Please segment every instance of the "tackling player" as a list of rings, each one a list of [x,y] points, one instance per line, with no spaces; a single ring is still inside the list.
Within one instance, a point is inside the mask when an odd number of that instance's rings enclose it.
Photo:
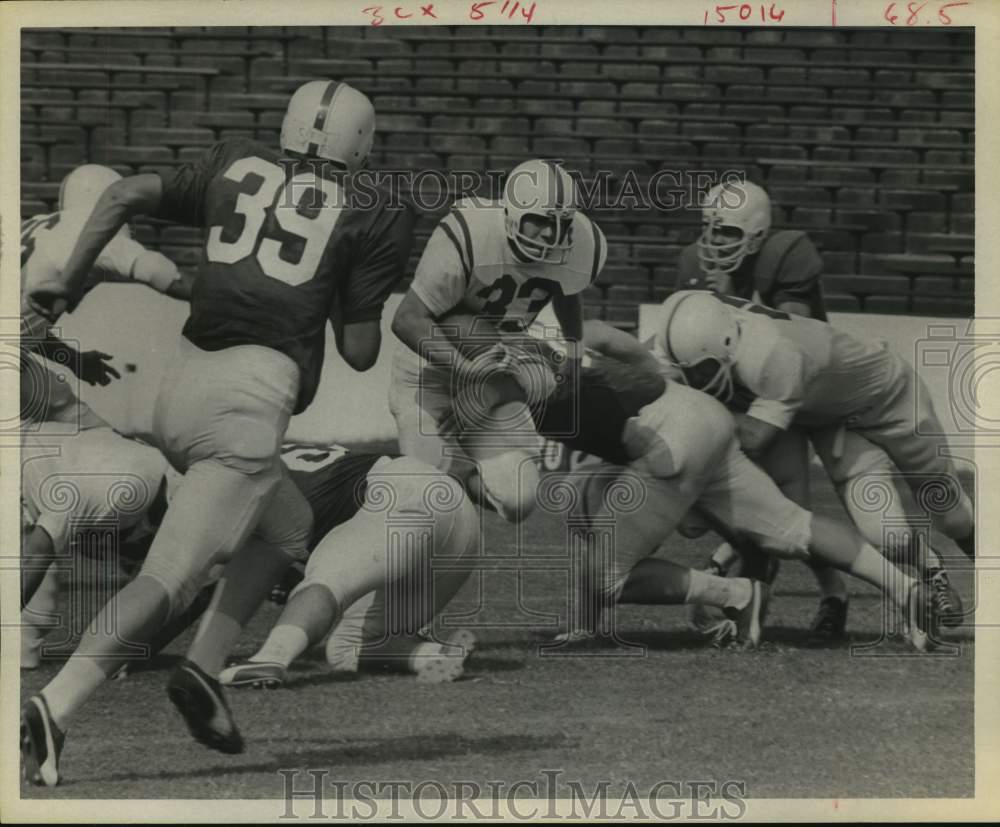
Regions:
[[[806,233],[796,230],[772,230],[772,206],[766,190],[751,182],[734,180],[717,185],[707,192],[702,212],[702,231],[699,239],[682,250],[679,260],[675,290],[705,289],[716,293],[740,297],[787,313],[827,320],[820,278],[824,263]],[[776,481],[784,494],[805,508],[810,508],[807,437],[801,429],[792,427],[756,461]],[[810,627],[810,641],[819,644],[844,637],[848,608],[846,580],[834,569],[809,561],[822,593],[819,609]],[[777,573],[777,564],[745,541],[737,544],[743,567],[772,582]],[[722,573],[733,563],[736,552],[729,543],[724,543],[711,556],[707,569]],[[694,626],[710,632],[714,630],[708,615],[695,609],[689,615]]]
[[[504,449],[502,435],[489,425],[478,429],[489,433],[483,442],[471,438],[465,422],[476,419],[455,398],[464,388],[476,385],[484,370],[490,371],[489,358],[474,359],[458,343],[436,333],[451,314],[471,314],[492,324],[507,337],[504,345],[496,345],[496,338],[472,328],[471,338],[495,349],[497,360],[517,377],[531,402],[550,393],[554,376],[533,370],[534,360],[523,353],[524,331],[550,302],[565,337],[574,351],[582,334],[582,292],[599,277],[606,258],[606,244],[601,230],[575,206],[574,184],[568,173],[555,162],[532,160],[513,168],[506,180],[500,201],[462,200],[439,222],[422,255],[411,286],[396,312],[392,329],[404,345],[395,352],[390,406],[398,424],[401,452],[465,478],[475,473],[468,457],[478,459],[485,500],[508,519],[517,520],[529,513],[532,502],[507,496],[510,466],[527,469],[538,444],[527,408],[519,402],[507,402],[497,412],[492,424],[501,423],[515,452]],[[580,357],[573,351],[560,372],[571,377]],[[530,491],[535,486],[524,483],[516,492]]]
[[[917,500],[932,506],[934,524],[970,557],[974,557],[974,516],[972,503],[960,484],[927,389],[911,365],[879,341],[859,339],[825,322],[798,317],[736,300],[713,298],[703,293],[681,291],[666,301],[658,332],[659,346],[670,360],[682,368],[689,383],[730,403],[740,396],[750,405],[740,423],[740,441],[749,455],[758,456],[794,422],[810,429],[812,441],[849,515],[871,540],[883,545],[883,515],[864,510],[848,492],[849,486],[873,472],[898,484],[902,476]],[[915,538],[904,545],[917,556],[912,562],[940,593],[936,557],[926,560],[926,549]],[[900,489],[890,505],[905,520],[909,493]],[[946,623],[953,626],[961,618],[938,611]]]
[[[316,517],[304,579],[293,591],[284,610],[261,649],[247,661],[222,671],[220,679],[225,686],[278,686],[285,682],[290,663],[329,634],[326,645],[327,661],[339,671],[354,671],[364,665],[390,665],[414,672],[423,683],[457,679],[475,640],[464,630],[445,643],[421,638],[417,633],[437,616],[470,575],[480,536],[480,515],[455,479],[413,458],[347,452],[338,448],[292,447],[282,454],[294,480],[309,501]]]
[[[292,95],[281,129],[281,152],[246,139],[225,140],[211,147],[200,160],[164,175],[137,175],[112,185],[94,207],[61,279],[38,285],[32,292],[32,305],[51,316],[79,300],[86,273],[104,245],[132,215],[145,214],[206,228],[207,235],[188,319],[176,355],[163,380],[154,418],[154,434],[171,464],[185,473],[139,574],[103,612],[116,611],[116,635],[91,631],[58,675],[22,708],[22,751],[27,776],[36,783],[57,784],[62,732],[71,716],[120,664],[121,639],[145,642],[192,601],[204,573],[215,563],[229,562],[190,651],[169,678],[168,693],[195,738],[213,749],[236,754],[245,748],[216,677],[243,625],[292,559],[305,557],[311,523],[309,504],[283,470],[278,451],[291,414],[304,410],[314,397],[321,370],[327,319],[332,322],[338,348],[350,366],[362,371],[375,363],[380,345],[380,318],[384,301],[401,274],[412,239],[413,214],[409,206],[391,207],[382,191],[357,199],[354,172],[364,166],[373,142],[374,110],[368,98],[345,83],[313,80]],[[110,628],[112,624],[97,622],[91,629]]]

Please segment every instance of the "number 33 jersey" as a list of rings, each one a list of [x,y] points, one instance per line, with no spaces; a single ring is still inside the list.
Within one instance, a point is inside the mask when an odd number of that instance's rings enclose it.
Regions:
[[[380,319],[385,300],[404,271],[413,237],[414,212],[408,204],[390,204],[386,192],[346,174],[331,182],[300,166],[292,169],[277,151],[245,138],[215,143],[199,161],[164,176],[159,217],[204,228],[207,232],[184,335],[197,346],[209,352],[246,344],[270,347],[291,357],[300,368],[300,386],[296,414],[305,409],[314,397],[322,369],[327,319],[336,317],[346,324]]]
[[[607,248],[602,232],[587,216],[577,210],[573,220],[571,253],[565,263],[523,262],[516,258],[507,240],[504,210],[500,203],[465,199],[456,203],[435,229],[420,259],[411,289],[437,318],[455,309],[502,320],[501,327],[514,330],[525,330],[554,296],[579,294],[596,280],[604,266]]]

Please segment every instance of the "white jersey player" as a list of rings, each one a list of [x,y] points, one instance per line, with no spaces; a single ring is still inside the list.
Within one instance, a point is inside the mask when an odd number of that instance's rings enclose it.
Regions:
[[[89,163],[75,169],[60,184],[59,211],[24,219],[21,227],[22,335],[34,340],[44,340],[49,334],[50,323],[27,304],[27,296],[37,286],[57,279],[63,270],[93,208],[104,191],[122,177],[111,168]],[[132,238],[128,227],[124,226],[101,251],[84,286],[84,295],[102,281],[138,281],[176,298],[186,299],[190,298],[190,279],[179,272],[175,264],[160,253],[147,249]]]
[[[290,662],[329,634],[325,644],[327,662],[337,671],[355,671],[364,666],[388,666],[415,673],[422,683],[457,679],[475,638],[464,630],[440,640],[426,640],[417,633],[435,619],[471,574],[480,543],[480,516],[459,483],[442,472],[413,458],[349,452],[336,448],[292,446],[282,453],[293,480],[308,500],[316,518],[304,578],[291,593],[287,605],[261,649],[247,661],[222,671],[219,681],[232,686],[276,686],[285,682]]]
[[[503,473],[510,470],[511,453],[498,449],[496,432],[477,442],[470,432],[504,431],[515,446],[530,454],[539,446],[525,406],[514,402],[477,423],[475,404],[465,404],[464,393],[473,398],[476,378],[497,369],[512,370],[531,402],[549,395],[555,377],[530,356],[531,344],[524,332],[550,302],[571,352],[564,371],[569,376],[579,362],[578,344],[582,335],[582,292],[599,277],[606,258],[606,244],[601,230],[575,206],[574,183],[566,171],[554,162],[535,160],[522,163],[509,174],[501,201],[462,200],[440,221],[423,252],[412,283],[393,320],[393,330],[405,346],[396,350],[389,403],[397,421],[402,452],[461,476],[471,467],[465,457],[477,458],[487,500],[507,518],[516,519],[531,507],[516,495],[533,487],[522,483],[509,501]],[[473,314],[501,332],[506,345],[497,347],[493,332],[476,333],[457,345],[449,338],[447,323],[450,314]],[[493,447],[483,450],[483,440]]]
[[[39,430],[24,435],[21,448],[22,514],[22,669],[38,666],[39,649],[55,606],[60,571],[71,573],[77,569],[76,551],[94,548],[112,552],[121,549],[120,543],[141,524],[157,497],[163,495],[167,462],[157,449],[119,434],[107,425],[90,427],[75,434],[60,433],[62,423],[43,423]]]
[[[831,476],[848,511],[859,525],[872,521],[846,493],[847,483],[870,471],[876,465],[894,465],[919,500],[935,499],[928,486],[948,492],[942,501],[949,507],[931,515],[940,531],[953,539],[966,554],[974,557],[974,515],[971,500],[961,487],[954,464],[948,456],[927,388],[911,366],[881,341],[857,338],[825,322],[785,314],[754,305],[733,306],[702,292],[679,292],[666,301],[658,328],[657,345],[670,361],[682,367],[689,383],[729,402],[742,398],[749,405],[740,424],[741,443],[752,457],[794,422],[810,428],[817,452]],[[880,525],[864,533],[882,532]]]

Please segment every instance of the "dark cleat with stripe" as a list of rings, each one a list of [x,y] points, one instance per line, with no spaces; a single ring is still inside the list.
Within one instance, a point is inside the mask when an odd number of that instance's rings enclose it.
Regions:
[[[43,696],[34,694],[22,707],[20,729],[20,745],[24,778],[34,785],[52,787],[57,785],[60,777],[58,765],[65,738],[53,720],[47,704]]]
[[[209,676],[193,662],[185,659],[174,670],[168,682],[167,691],[169,698],[184,718],[191,734],[197,741],[210,748],[228,754],[238,754],[244,752],[244,741],[237,727],[219,682]]]

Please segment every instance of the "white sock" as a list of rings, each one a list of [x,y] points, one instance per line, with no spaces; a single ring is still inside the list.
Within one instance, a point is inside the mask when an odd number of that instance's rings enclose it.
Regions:
[[[306,632],[298,626],[287,624],[277,626],[272,630],[261,649],[249,659],[253,662],[262,662],[279,663],[286,668],[308,648],[308,638]]]
[[[108,677],[93,658],[85,657],[71,656],[61,670],[45,687],[41,692],[47,703],[52,717],[59,728],[64,731],[66,722],[91,696],[103,683]]]
[[[746,606],[752,597],[752,586],[747,578],[723,578],[703,571],[691,570],[689,574],[689,587],[684,603],[713,606],[719,608],[733,608],[740,609]]]

